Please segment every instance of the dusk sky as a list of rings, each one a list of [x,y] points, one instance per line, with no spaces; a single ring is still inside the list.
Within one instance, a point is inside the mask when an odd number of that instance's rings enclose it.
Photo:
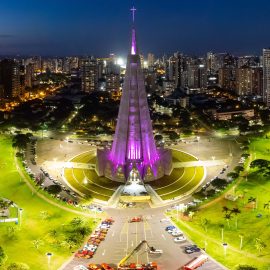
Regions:
[[[0,7],[0,55],[8,54],[61,56],[66,55],[82,55],[89,54],[97,56],[105,56],[112,52],[121,55],[127,54],[130,38],[131,15],[129,10],[134,4],[137,9],[136,22],[140,50],[145,54],[152,52],[159,56],[165,53],[169,54],[176,51],[194,55],[202,55],[208,51],[219,52],[227,51],[237,55],[242,54],[260,54],[262,49],[270,46],[270,0],[264,0],[139,0],[43,0],[1,0]]]

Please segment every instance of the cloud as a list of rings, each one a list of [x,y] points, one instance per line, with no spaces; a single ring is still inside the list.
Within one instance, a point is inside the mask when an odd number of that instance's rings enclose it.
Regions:
[[[0,34],[0,38],[10,38],[14,36],[10,34]]]

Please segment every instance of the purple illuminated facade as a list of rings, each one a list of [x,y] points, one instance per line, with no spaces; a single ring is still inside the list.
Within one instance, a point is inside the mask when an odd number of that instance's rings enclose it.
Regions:
[[[142,70],[136,42],[136,32],[133,27],[132,32],[131,52],[127,59],[126,72],[121,101],[119,111],[116,130],[113,143],[111,150],[98,150],[97,155],[97,171],[100,175],[104,175],[115,180],[122,181],[126,180],[133,166],[136,166],[140,173],[143,180],[148,181],[153,180],[171,172],[171,154],[169,150],[157,149],[155,144],[145,88],[144,77]]]

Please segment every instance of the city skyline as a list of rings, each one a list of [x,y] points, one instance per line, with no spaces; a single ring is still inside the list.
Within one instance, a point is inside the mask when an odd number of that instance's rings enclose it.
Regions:
[[[140,30],[138,38],[143,44],[139,51],[144,54],[151,52],[159,55],[180,51],[186,54],[201,55],[208,51],[221,52],[226,51],[237,55],[242,54],[261,54],[263,48],[269,47],[270,39],[265,33],[265,29],[270,23],[270,19],[267,14],[270,7],[270,3],[264,0],[250,3],[245,1],[218,1],[208,0],[200,2],[196,1],[181,2],[173,0],[170,5],[164,6],[161,1],[147,1],[147,3],[140,1],[81,1],[80,5],[72,1],[47,1],[46,5],[33,1],[24,1],[12,0],[11,2],[2,4],[2,15],[0,19],[0,55],[32,55],[53,56],[76,55],[101,55],[114,53],[125,56],[129,41],[125,38],[129,31],[130,25],[130,7],[134,4],[137,9],[138,20],[136,23]]]

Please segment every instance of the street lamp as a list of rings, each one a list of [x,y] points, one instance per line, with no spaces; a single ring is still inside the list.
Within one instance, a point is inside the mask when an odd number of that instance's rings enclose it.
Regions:
[[[50,269],[51,258],[53,254],[50,252],[46,253],[46,254],[48,262],[48,269]]]
[[[224,257],[226,257],[227,253],[228,244],[227,243],[223,243],[222,245],[224,249]]]
[[[204,249],[206,253],[208,242],[207,244],[207,240],[205,240],[204,243]]]
[[[22,221],[22,215],[23,209],[21,208],[19,208],[19,223],[21,227]]]

